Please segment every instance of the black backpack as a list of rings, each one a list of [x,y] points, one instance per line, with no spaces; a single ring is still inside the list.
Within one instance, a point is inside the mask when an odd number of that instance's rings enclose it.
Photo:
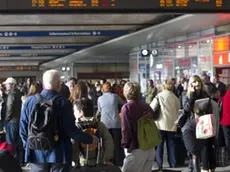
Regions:
[[[28,144],[28,148],[32,150],[45,150],[54,149],[56,144],[59,139],[57,125],[58,119],[55,113],[54,108],[54,101],[60,96],[58,95],[54,96],[52,99],[48,100],[43,99],[41,95],[40,94],[36,94],[35,96],[37,100],[37,103],[36,103],[32,112],[30,116],[28,128],[28,141],[27,139]]]

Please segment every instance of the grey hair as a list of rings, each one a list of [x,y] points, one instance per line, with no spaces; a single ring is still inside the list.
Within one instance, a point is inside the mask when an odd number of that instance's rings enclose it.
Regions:
[[[56,70],[50,70],[46,71],[43,75],[43,85],[45,89],[53,89],[57,88],[58,84],[59,81],[60,83],[61,78],[60,73]]]

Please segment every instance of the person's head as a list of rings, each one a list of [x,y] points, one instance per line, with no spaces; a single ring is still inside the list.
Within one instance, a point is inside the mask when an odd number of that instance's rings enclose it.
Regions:
[[[174,90],[174,86],[175,84],[173,80],[171,79],[166,79],[163,84],[163,86],[164,90],[173,91]]]
[[[212,77],[212,83],[216,84],[219,80],[218,76],[216,75]]]
[[[40,84],[36,82],[32,84],[31,85],[28,92],[27,96],[31,96],[37,94],[37,93],[41,93],[42,90],[40,85],[38,85]]]
[[[149,79],[151,80],[148,80],[148,87],[153,87],[154,85],[154,84],[153,80]]]
[[[78,99],[84,98],[88,98],[88,89],[86,83],[83,81],[79,81],[75,86],[73,92],[71,94],[71,100],[73,103]]]
[[[15,89],[16,87],[17,82],[14,78],[10,77],[11,78],[7,78],[7,79],[3,84],[5,85],[6,91],[10,91]]]
[[[69,88],[64,84],[66,83],[62,82],[61,90],[59,92],[60,95],[68,99],[69,99],[70,95],[70,93]]]
[[[139,100],[140,96],[140,87],[138,83],[134,82],[127,82],[124,87],[123,92],[124,96],[128,101],[131,100]]]
[[[177,83],[177,79],[176,78],[172,78],[171,80],[175,86]]]
[[[204,85],[201,79],[198,75],[192,75],[194,76],[190,77],[188,85],[188,90],[187,95],[190,96],[191,92],[200,92],[204,90]]]
[[[33,82],[31,78],[28,78],[26,82],[26,84],[30,87],[32,83]]]
[[[77,99],[74,104],[74,112],[75,118],[79,121],[83,118],[92,118],[94,116],[94,112],[93,105],[90,99],[84,98],[80,98],[82,99]]]
[[[105,84],[107,82],[106,79],[101,79],[100,82],[101,85]]]
[[[68,86],[68,87],[71,93],[72,93],[77,82],[75,81],[77,80],[72,79],[70,80],[65,84]]]
[[[200,80],[204,82],[202,83],[210,83],[210,76],[206,74],[202,74],[200,79],[202,79]]]
[[[43,75],[43,85],[44,89],[57,91],[58,93],[61,89],[61,77],[58,71],[56,70],[50,70],[46,71]]]
[[[102,91],[104,93],[111,92],[112,91],[111,88],[112,90],[111,85],[109,82],[105,82],[107,83],[103,84]]]

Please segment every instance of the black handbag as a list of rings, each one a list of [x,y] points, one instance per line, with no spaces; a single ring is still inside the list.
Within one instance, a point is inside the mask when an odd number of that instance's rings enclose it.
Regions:
[[[158,100],[157,101],[157,106],[155,110],[154,111],[154,120],[155,120],[159,119],[161,111],[161,107],[160,104],[159,99],[156,95],[154,99]]]
[[[188,114],[184,111],[186,110],[180,109],[182,110],[179,110],[178,118],[176,122],[175,123],[177,127],[181,129],[185,124],[188,119]]]

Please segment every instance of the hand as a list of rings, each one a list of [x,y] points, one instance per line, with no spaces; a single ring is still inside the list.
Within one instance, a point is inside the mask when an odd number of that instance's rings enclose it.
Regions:
[[[97,145],[99,141],[98,137],[94,136],[92,136],[93,138],[93,143],[92,144],[96,146],[97,146]]]

